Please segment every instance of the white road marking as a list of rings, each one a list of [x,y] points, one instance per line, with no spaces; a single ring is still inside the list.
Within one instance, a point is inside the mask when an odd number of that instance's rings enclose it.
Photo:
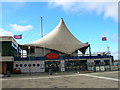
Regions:
[[[101,76],[97,76],[88,74],[81,74],[84,76],[92,77],[96,78],[109,80],[116,81],[120,81],[119,79],[106,77]]]
[[[93,73],[89,73],[92,74],[101,74],[108,73],[106,74],[111,73],[116,73],[116,74],[120,73],[119,71],[115,71],[113,72],[105,72]]]

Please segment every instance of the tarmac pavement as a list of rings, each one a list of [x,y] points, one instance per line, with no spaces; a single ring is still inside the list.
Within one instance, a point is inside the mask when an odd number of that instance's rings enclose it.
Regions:
[[[86,72],[82,72],[78,73],[74,72],[67,72],[59,73],[61,72],[55,73],[52,74],[54,75],[49,75],[49,73],[37,73],[27,74],[11,75],[11,77],[6,77],[2,78],[2,88],[118,88],[118,83],[120,80],[118,78],[118,71],[111,71],[109,72],[98,72],[94,73]]]

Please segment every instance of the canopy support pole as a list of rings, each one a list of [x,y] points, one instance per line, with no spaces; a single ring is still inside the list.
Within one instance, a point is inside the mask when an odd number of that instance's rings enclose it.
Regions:
[[[22,46],[22,59],[23,57],[23,44]]]
[[[91,48],[89,43],[89,54],[91,57]]]

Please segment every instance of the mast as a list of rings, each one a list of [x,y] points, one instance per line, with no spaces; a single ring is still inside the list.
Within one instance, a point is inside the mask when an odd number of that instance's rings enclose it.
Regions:
[[[43,25],[42,22],[43,24],[42,20],[42,16],[41,18],[41,37],[43,37]]]
[[[41,19],[41,37],[43,37],[43,25],[42,16]],[[43,51],[43,56],[45,56],[45,44],[44,42]]]

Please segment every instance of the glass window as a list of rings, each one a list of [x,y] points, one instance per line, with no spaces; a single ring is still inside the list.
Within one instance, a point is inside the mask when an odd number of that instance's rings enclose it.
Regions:
[[[27,64],[24,64],[24,67],[27,67]]]
[[[40,65],[41,64],[37,64],[38,68]]]
[[[33,64],[33,67],[35,67],[35,64]]]
[[[18,50],[17,46],[13,43],[12,42],[12,47],[13,47],[17,50]]]
[[[100,60],[96,60],[94,61],[95,65],[100,65]]]
[[[10,56],[15,55],[13,54],[14,50],[12,50],[12,47],[11,42],[2,42],[2,50],[3,48],[2,52],[2,56]]]
[[[20,68],[21,67],[24,65],[20,64]]]
[[[108,60],[104,60],[104,64],[107,65],[111,64],[110,63],[110,61]]]
[[[31,67],[31,64],[27,65],[30,67]]]
[[[17,67],[20,65],[16,64],[16,68]]]

